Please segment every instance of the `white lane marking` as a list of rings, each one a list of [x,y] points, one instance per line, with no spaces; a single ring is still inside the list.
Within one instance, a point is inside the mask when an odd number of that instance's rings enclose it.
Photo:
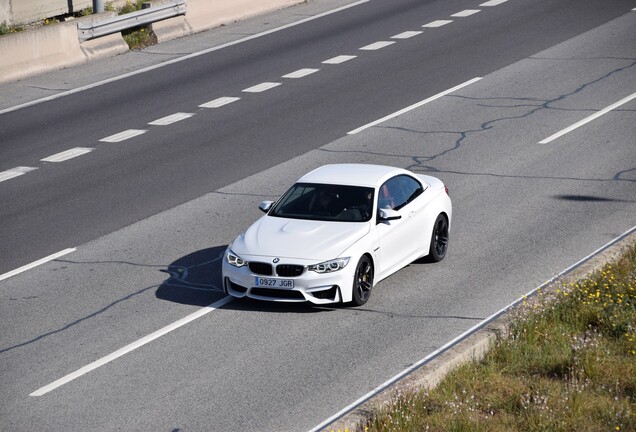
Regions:
[[[148,131],[146,130],[131,129],[124,131],[99,140],[101,142],[105,142],[114,143],[123,141],[145,133]]]
[[[57,380],[31,393],[29,396],[41,396],[54,390],[110,362],[147,344],[152,341],[173,331],[203,316],[228,303],[234,298],[230,296],[227,296],[179,320],[150,334],[124,347]]]
[[[234,102],[240,100],[240,98],[238,97],[221,97],[203,104],[199,105],[199,107],[204,108],[217,108]]]
[[[395,39],[407,39],[423,33],[422,31],[407,31],[393,36],[390,38]]]
[[[2,172],[0,172],[0,182],[1,182],[20,176],[29,172],[37,169],[38,168],[30,167],[26,167],[21,166]]]
[[[422,26],[422,27],[427,28],[436,28],[449,24],[453,22],[452,20],[437,20],[432,22],[431,22]]]
[[[481,4],[478,6],[487,7],[497,6],[503,3],[507,2],[507,0],[491,0],[489,1]]]
[[[630,101],[636,98],[636,92],[625,98],[601,110],[594,114],[587,117],[582,120],[539,142],[539,144],[547,144],[556,139],[586,124],[596,119]]]
[[[189,118],[195,115],[192,113],[183,113],[179,112],[159,119],[148,123],[150,125],[158,125],[162,126],[165,125],[169,125],[188,118]]]
[[[481,77],[477,77],[470,80],[438,94],[412,105],[405,108],[387,116],[358,128],[347,133],[349,135],[356,134],[364,130],[374,126],[388,120],[396,117],[414,109],[422,106],[437,99],[449,94],[462,88],[472,84],[482,79]]]
[[[451,17],[467,17],[480,12],[480,10],[476,10],[468,9],[463,11],[462,11],[455,14],[451,15]]]
[[[327,60],[326,60],[321,63],[326,64],[332,64],[332,65],[336,64],[340,64],[355,58],[358,56],[350,55],[340,55]]]
[[[46,162],[61,162],[92,152],[96,148],[91,148],[75,147],[77,148],[70,149],[66,151],[58,153],[54,155],[41,159],[41,161]]]
[[[242,90],[243,92],[254,93],[258,93],[271,89],[280,85],[281,85],[281,83],[275,82],[265,82]]]
[[[274,33],[315,20],[354,7],[364,4],[371,0],[360,0],[360,1],[331,10],[309,17],[269,30],[233,41],[214,47],[173,59],[151,66],[94,83],[63,92],[2,110],[0,110],[0,114],[2,114],[55,99],[87,90],[116,81],[163,67],[184,61],[235,45]]]
[[[358,49],[363,50],[378,50],[395,43],[394,41],[380,41],[373,43],[360,48]]]
[[[4,274],[0,276],[0,282],[11,277],[19,274],[61,257],[77,250],[76,248],[69,248],[46,257],[36,261]]]
[[[300,69],[294,72],[282,76],[282,78],[291,78],[295,79],[304,77],[317,72],[319,71],[319,69],[305,68],[304,69]]]
[[[338,419],[353,410],[357,407],[408,375],[430,360],[481,328],[498,317],[519,304],[532,295],[553,283],[580,265],[617,242],[629,235],[636,230],[636,225],[623,234],[615,238],[603,246],[564,270],[547,281],[493,314],[420,360],[374,389],[309,431],[310,432],[318,432]]]

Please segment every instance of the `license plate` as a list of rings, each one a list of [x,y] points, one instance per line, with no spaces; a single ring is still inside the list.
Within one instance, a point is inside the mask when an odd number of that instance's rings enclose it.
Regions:
[[[285,288],[290,289],[294,287],[294,280],[280,279],[268,278],[256,277],[255,285],[261,287],[281,288]]]

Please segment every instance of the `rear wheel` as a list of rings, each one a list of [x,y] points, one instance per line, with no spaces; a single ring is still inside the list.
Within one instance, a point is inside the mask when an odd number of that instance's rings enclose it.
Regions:
[[[353,284],[353,299],[352,301],[355,306],[360,306],[366,303],[370,297],[373,284],[373,277],[374,275],[373,264],[367,255],[361,257],[356,268]]]
[[[434,225],[432,233],[429,254],[430,261],[437,262],[443,260],[447,252],[449,240],[449,228],[447,218],[441,213],[437,218]]]

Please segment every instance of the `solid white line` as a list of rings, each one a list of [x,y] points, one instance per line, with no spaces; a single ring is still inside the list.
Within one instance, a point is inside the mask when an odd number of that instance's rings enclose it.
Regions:
[[[431,22],[422,26],[422,27],[427,28],[436,28],[449,24],[453,22],[452,20],[437,20],[432,22]]]
[[[193,313],[134,342],[100,359],[37,390],[30,394],[30,396],[41,396],[66,384],[85,374],[113,361],[118,358],[147,344],[152,341],[173,331],[203,316],[228,303],[234,298],[230,296],[226,296],[218,301],[200,309]]]
[[[489,1],[481,4],[478,6],[487,7],[497,6],[506,2],[508,1],[506,0],[491,0]]]
[[[38,168],[30,167],[24,167],[20,166],[3,172],[0,172],[0,182],[1,182],[20,176],[29,172],[37,169]]]
[[[141,69],[104,80],[98,82],[29,102],[2,110],[0,110],[0,114],[2,114],[55,99],[87,90],[106,84],[139,74],[154,70],[162,67],[177,63],[235,45],[261,37],[299,25],[369,2],[371,0],[360,0],[360,1],[331,10],[291,23],[269,30],[214,47],[183,56]]]
[[[105,142],[114,143],[123,141],[145,133],[148,131],[146,130],[129,129],[129,130],[124,131],[99,140],[101,142]]]
[[[159,119],[148,123],[150,125],[158,125],[162,126],[165,125],[169,125],[188,118],[189,118],[195,115],[192,113],[183,113],[179,112]]]
[[[217,108],[234,102],[240,100],[240,98],[236,97],[221,97],[198,106],[204,108]]]
[[[327,426],[337,419],[356,408],[356,407],[372,397],[380,393],[391,385],[408,375],[430,360],[454,345],[459,341],[463,339],[510,309],[521,303],[528,297],[532,296],[538,291],[551,284],[570,271],[597,254],[623,238],[636,231],[636,225],[623,234],[615,238],[584,258],[578,261],[547,281],[493,314],[472,327],[414,364],[383,383],[334,415],[308,432],[316,432]]]
[[[320,70],[318,69],[306,68],[287,74],[281,77],[284,78],[291,78],[295,79],[304,77],[317,72]]]
[[[423,33],[422,31],[407,31],[393,36],[390,38],[395,39],[407,39]]]
[[[358,49],[363,50],[378,50],[390,45],[395,44],[395,42],[393,41],[380,41],[373,43],[360,48]]]
[[[435,100],[451,93],[462,88],[472,84],[482,79],[481,77],[477,77],[470,80],[452,88],[417,103],[407,107],[401,110],[358,128],[347,133],[349,135],[356,134],[364,130],[405,113]]]
[[[70,149],[66,151],[58,153],[54,155],[41,159],[41,161],[46,162],[61,162],[92,152],[95,148],[91,148],[75,147],[77,148]]]
[[[36,261],[4,274],[0,276],[0,282],[11,277],[19,274],[34,268],[48,262],[73,252],[76,251],[76,248],[69,248],[51,255]]]
[[[326,60],[321,63],[326,64],[340,64],[355,58],[358,56],[350,55],[340,55],[327,60]]]
[[[462,11],[455,14],[451,15],[451,17],[467,17],[480,12],[480,10],[476,10],[468,9],[463,11]]]
[[[636,93],[634,93],[629,96],[603,109],[592,115],[549,137],[539,142],[539,144],[547,144],[552,141],[592,121],[630,101],[636,97]]]
[[[265,82],[260,84],[250,87],[246,89],[242,90],[242,92],[255,93],[260,93],[278,86],[282,84],[281,83],[275,82]]]

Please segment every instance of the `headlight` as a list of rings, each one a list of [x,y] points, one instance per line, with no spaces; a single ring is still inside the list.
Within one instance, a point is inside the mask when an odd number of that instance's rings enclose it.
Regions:
[[[231,265],[239,268],[243,266],[247,265],[247,261],[246,261],[237,255],[232,251],[229,249],[227,249],[225,256],[227,262]]]
[[[350,257],[345,257],[343,258],[339,258],[321,263],[313,265],[308,266],[308,270],[313,271],[319,273],[325,273],[337,271],[342,269],[348,264]]]

